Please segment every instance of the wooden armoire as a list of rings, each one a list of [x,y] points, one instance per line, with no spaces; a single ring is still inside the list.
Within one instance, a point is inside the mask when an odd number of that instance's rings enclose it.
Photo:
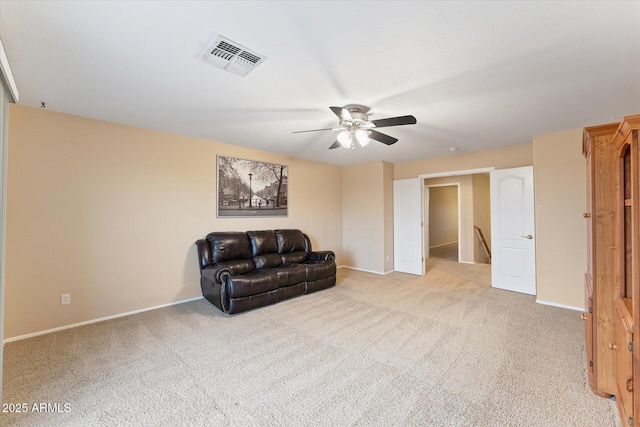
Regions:
[[[640,205],[639,194],[640,177],[639,172],[638,133],[640,129],[640,115],[625,118],[618,128],[613,144],[616,151],[617,171],[616,201],[617,205],[616,213],[618,226],[615,243],[619,246],[617,265],[617,273],[618,297],[616,303],[618,313],[617,336],[617,391],[616,396],[623,425],[633,426],[640,411],[640,394],[633,390],[640,390],[640,359],[638,353],[640,349],[640,342],[637,332],[640,326],[640,274],[639,268],[640,242]]]
[[[640,156],[638,150],[638,135],[640,131],[640,115],[626,117],[618,124],[593,127],[584,129],[583,151],[587,158],[587,209],[584,215],[588,226],[588,260],[585,281],[587,310],[582,317],[586,320],[586,341],[590,388],[601,396],[615,395],[623,426],[633,426],[640,415],[640,393],[636,393],[640,388],[640,331]]]
[[[614,191],[616,180],[615,150],[612,143],[619,124],[611,124],[586,128],[583,135],[583,153],[587,160],[587,207],[583,215],[587,223],[587,269],[585,275],[585,303],[586,311],[583,316],[586,321],[586,347],[589,384],[592,391],[604,397],[616,394],[615,370],[616,364],[616,353],[612,346],[616,339],[616,307],[615,302],[618,295],[618,290],[614,279],[616,270],[617,257],[615,248],[616,220],[616,195]]]

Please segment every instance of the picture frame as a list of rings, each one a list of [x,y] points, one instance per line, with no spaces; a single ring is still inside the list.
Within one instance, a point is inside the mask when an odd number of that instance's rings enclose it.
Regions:
[[[217,155],[216,164],[216,180],[217,184],[216,197],[216,217],[288,217],[288,166],[219,155]]]

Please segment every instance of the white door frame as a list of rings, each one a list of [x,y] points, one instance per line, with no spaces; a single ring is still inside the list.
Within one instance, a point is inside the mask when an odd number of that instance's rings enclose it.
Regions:
[[[0,40],[0,100],[3,104],[3,108],[0,108],[2,116],[0,119],[0,314],[0,356],[0,403],[2,400],[2,384],[3,359],[4,331],[4,319],[5,305],[4,301],[5,283],[6,225],[6,210],[8,150],[8,103],[11,102],[19,103],[19,95],[17,85],[11,70],[5,50]],[[5,84],[8,90],[4,89]]]
[[[460,183],[451,183],[449,184],[436,184],[422,185],[427,189],[435,187],[449,187],[453,186],[457,187],[457,203],[458,243],[458,261],[460,261],[462,249],[460,245],[462,228],[461,217]],[[425,224],[425,230],[428,229],[430,233],[430,224],[429,199],[425,198],[423,209],[423,224]],[[425,260],[430,257],[430,243],[429,239],[424,239],[423,250]],[[427,231],[423,231],[423,235],[427,235]],[[425,182],[423,178],[421,182]]]
[[[429,237],[430,229],[430,214],[429,210],[430,200],[431,196],[429,187],[423,185],[424,180],[419,180],[422,185],[422,210],[421,214],[422,228],[422,248],[423,258],[422,262],[423,266],[423,270],[426,274],[426,261],[430,256],[430,241]]]

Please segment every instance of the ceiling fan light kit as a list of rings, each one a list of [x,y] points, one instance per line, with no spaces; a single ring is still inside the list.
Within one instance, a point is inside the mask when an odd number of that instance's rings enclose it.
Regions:
[[[343,148],[350,148],[354,149],[356,147],[353,141],[356,140],[361,147],[365,147],[370,141],[369,134],[367,131],[360,129],[354,130],[347,130],[340,132],[337,136],[337,140]]]
[[[344,132],[340,132],[337,136],[337,140],[343,148],[350,148],[352,144],[352,137],[351,132],[347,131],[342,131]]]
[[[370,132],[361,129],[357,129],[354,133],[356,139],[360,145],[361,147],[365,147],[370,141],[369,136]]]
[[[375,128],[414,124],[418,123],[414,116],[409,115],[376,120],[370,121],[368,115],[369,107],[353,104],[342,107],[329,107],[332,112],[339,118],[339,127],[326,129],[317,129],[305,131],[292,132],[297,133],[332,130],[337,130],[342,131],[336,136],[336,141],[328,149],[334,149],[341,146],[345,148],[355,148],[354,139],[362,147],[367,146],[372,138],[387,145],[391,145],[398,141],[397,139],[372,129]]]

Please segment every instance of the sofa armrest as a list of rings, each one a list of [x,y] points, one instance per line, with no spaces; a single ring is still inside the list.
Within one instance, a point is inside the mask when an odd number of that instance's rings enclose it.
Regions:
[[[314,251],[308,253],[307,260],[316,261],[326,261],[335,260],[335,253],[332,251]]]
[[[226,277],[234,275],[233,270],[230,268],[225,266],[223,267],[218,267],[212,266],[214,267],[209,267],[202,270],[202,277],[203,277],[217,284],[221,285],[225,282]]]

